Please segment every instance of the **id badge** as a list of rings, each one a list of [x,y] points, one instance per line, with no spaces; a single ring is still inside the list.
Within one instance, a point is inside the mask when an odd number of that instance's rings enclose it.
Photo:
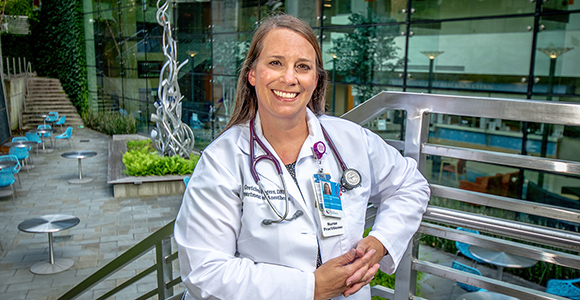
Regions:
[[[330,175],[328,174],[314,174],[313,177],[313,183],[314,189],[316,196],[316,200],[315,206],[320,209],[322,209],[323,205],[323,201],[321,185],[320,186],[321,180],[330,180]]]
[[[342,207],[340,200],[340,187],[335,183],[337,185],[336,190],[333,190],[332,183],[334,182],[330,181],[330,174],[314,174],[312,181],[315,193],[315,205],[321,232],[323,237],[329,237],[344,234],[345,231],[342,216],[343,216]],[[330,189],[330,193],[327,188],[325,195],[325,183],[327,183]]]
[[[320,187],[322,191],[322,208],[323,214],[330,217],[341,218],[343,217],[342,203],[341,202],[340,187],[338,183],[327,180],[321,179],[320,182]]]

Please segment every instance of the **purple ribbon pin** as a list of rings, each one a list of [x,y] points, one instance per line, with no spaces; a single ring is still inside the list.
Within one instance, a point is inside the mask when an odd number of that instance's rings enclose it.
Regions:
[[[316,157],[320,160],[325,152],[326,151],[326,147],[324,143],[321,141],[314,143],[314,145],[313,150]]]

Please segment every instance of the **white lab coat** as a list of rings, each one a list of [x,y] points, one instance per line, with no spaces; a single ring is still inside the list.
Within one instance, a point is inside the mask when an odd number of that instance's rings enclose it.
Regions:
[[[300,209],[305,214],[295,220],[267,226],[262,224],[262,219],[277,219],[265,200],[261,200],[261,193],[250,172],[249,123],[234,126],[220,136],[205,149],[193,173],[176,220],[175,238],[179,248],[179,259],[182,278],[189,291],[187,299],[279,299],[313,299],[315,271],[319,239],[322,262],[343,254],[355,247],[362,238],[367,204],[374,203],[379,210],[371,234],[384,244],[389,254],[380,262],[382,270],[390,274],[394,272],[412,236],[416,232],[429,199],[429,190],[427,182],[417,169],[415,160],[404,157],[375,134],[347,120],[328,116],[316,117],[309,109],[307,113],[309,133],[301,149],[295,167],[299,188],[273,149],[262,134],[259,117],[256,117],[256,134],[280,162],[290,199],[289,217]],[[315,142],[324,141],[328,149],[322,159],[324,171],[331,174],[333,181],[340,181],[342,170],[322,134],[320,123],[325,127],[347,166],[358,170],[362,177],[362,185],[342,194],[345,230],[343,235],[326,238],[322,237],[313,206],[315,197],[311,179],[318,170],[318,162],[313,156],[312,147]],[[256,168],[262,182],[280,212],[284,211],[284,196],[281,182],[273,164],[267,160],[261,160]],[[370,299],[370,289],[368,285],[348,299]],[[254,149],[257,156],[264,153],[257,144]]]

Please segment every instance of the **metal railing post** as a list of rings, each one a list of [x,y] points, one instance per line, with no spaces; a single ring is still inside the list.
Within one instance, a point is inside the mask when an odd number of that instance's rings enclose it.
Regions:
[[[171,262],[167,259],[171,254],[171,238],[165,238],[159,242],[156,246],[156,255],[157,277],[157,289],[158,299],[165,299],[173,295],[173,288],[168,288],[166,283],[172,280],[172,267]]]

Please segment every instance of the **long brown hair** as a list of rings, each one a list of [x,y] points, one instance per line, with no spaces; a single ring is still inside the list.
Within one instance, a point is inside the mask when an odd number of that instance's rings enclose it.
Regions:
[[[235,107],[230,120],[224,131],[237,124],[244,123],[254,118],[258,107],[258,103],[255,88],[248,81],[248,74],[255,66],[257,60],[263,48],[263,39],[270,31],[280,28],[289,29],[303,36],[313,47],[316,53],[316,69],[318,77],[317,85],[307,106],[317,115],[321,115],[324,113],[325,97],[327,86],[327,74],[323,67],[322,56],[319,44],[315,34],[311,27],[305,22],[293,16],[283,14],[272,16],[262,22],[254,34],[245,60],[238,78]]]

